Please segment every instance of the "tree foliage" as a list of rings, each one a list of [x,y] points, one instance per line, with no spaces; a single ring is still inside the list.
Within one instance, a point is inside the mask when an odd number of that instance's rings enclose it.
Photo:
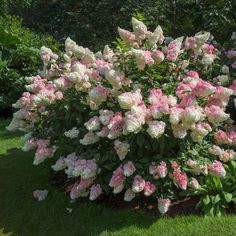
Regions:
[[[228,39],[232,31],[236,31],[236,17],[235,13],[236,7],[236,0],[216,0],[213,2],[210,0],[172,0],[168,1],[162,0],[98,0],[82,0],[78,1],[68,0],[17,0],[17,4],[11,4],[12,1],[3,1],[2,5],[8,13],[18,15],[23,17],[25,25],[38,31],[50,33],[58,39],[62,39],[69,36],[84,46],[95,48],[100,48],[100,46],[111,41],[117,34],[116,29],[118,25],[124,28],[129,28],[130,24],[130,16],[137,12],[142,13],[145,17],[145,22],[151,29],[158,24],[162,25],[165,33],[176,37],[182,35],[191,35],[197,31],[204,30],[211,31],[218,41],[222,42]]]

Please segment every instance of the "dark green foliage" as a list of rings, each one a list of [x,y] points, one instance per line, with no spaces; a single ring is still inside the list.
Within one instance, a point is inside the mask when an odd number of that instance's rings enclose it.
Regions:
[[[31,5],[32,1],[33,0],[0,0],[0,15],[3,16],[4,16],[11,12],[13,14],[18,12],[25,8],[29,7]]]
[[[201,30],[211,31],[218,41],[222,42],[229,39],[231,32],[236,30],[236,0],[217,0],[213,1],[209,0],[172,0],[168,1],[164,0],[92,0],[89,1],[85,0],[76,1],[70,0],[37,0],[33,1],[27,0],[17,0],[18,4],[9,4],[13,1],[2,1],[6,3],[2,5],[8,13],[18,15],[23,17],[25,25],[40,32],[49,33],[58,39],[62,39],[69,36],[81,45],[93,48],[99,48],[106,43],[110,43],[117,34],[117,27],[119,26],[128,29],[130,25],[130,16],[138,12],[142,13],[145,17],[145,21],[151,30],[159,23],[164,30],[165,35],[171,35],[175,37],[185,35],[191,35]]]
[[[81,45],[89,47],[98,48],[104,44],[112,41],[112,40],[116,34],[116,30],[118,26],[125,27],[130,24],[130,17],[134,12],[139,11],[143,8],[145,1],[109,0],[104,0],[100,1],[94,0],[88,1],[84,0],[80,1],[76,1],[70,0],[66,1],[48,0],[50,1],[41,0],[39,1],[33,1],[30,9],[23,9],[16,13],[23,17],[25,25],[33,28],[38,31],[50,33],[58,39],[63,39],[69,36]]]
[[[4,18],[0,17],[0,113],[3,115],[8,112],[11,108],[11,104],[17,100],[24,89],[24,77],[27,76],[34,75],[40,68],[42,64],[40,59],[39,52],[40,47],[44,45],[49,47],[56,51],[58,50],[59,44],[51,37],[47,37],[35,34],[31,32],[25,28],[21,26],[21,20],[16,17],[5,16]]]

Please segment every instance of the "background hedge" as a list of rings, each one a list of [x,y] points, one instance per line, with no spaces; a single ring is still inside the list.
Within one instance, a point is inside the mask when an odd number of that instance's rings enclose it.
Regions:
[[[69,36],[79,44],[95,50],[101,49],[102,45],[112,42],[117,35],[117,26],[129,29],[130,23],[131,15],[136,15],[141,13],[144,17],[145,22],[151,30],[158,24],[162,26],[165,35],[171,35],[175,37],[182,35],[190,35],[201,30],[211,31],[218,42],[222,43],[229,39],[232,32],[236,30],[236,0],[168,0],[89,0],[82,0],[78,1],[70,0],[0,0],[0,107],[0,114],[8,114],[12,103],[18,98],[24,85],[24,77],[34,74],[41,66],[39,58],[39,48],[43,45],[50,47],[53,51],[58,51],[59,46],[59,42],[64,42],[65,38]]]

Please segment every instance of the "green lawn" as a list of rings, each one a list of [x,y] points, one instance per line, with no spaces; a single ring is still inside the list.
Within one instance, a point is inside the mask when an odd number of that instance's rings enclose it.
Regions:
[[[98,235],[105,236],[109,235],[122,236],[148,235],[153,236],[173,236],[177,235],[186,236],[236,236],[236,217],[204,218],[193,216],[170,218],[159,218],[148,215],[144,213],[139,213],[128,210],[113,210],[98,206],[94,203],[80,204],[82,203],[70,203],[68,195],[57,192],[51,188],[48,182],[49,168],[49,163],[46,162],[38,166],[32,166],[33,153],[23,153],[19,148],[22,142],[18,134],[12,134],[3,129],[9,121],[0,120],[0,236],[12,235],[27,236],[77,236]],[[45,188],[51,190],[46,200],[42,202],[37,202],[32,196],[32,191],[36,189],[43,189]],[[72,213],[69,213],[65,208],[73,208]]]

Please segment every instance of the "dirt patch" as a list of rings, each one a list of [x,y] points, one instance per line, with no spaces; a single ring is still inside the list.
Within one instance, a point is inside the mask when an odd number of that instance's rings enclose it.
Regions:
[[[123,201],[124,196],[124,192],[114,195],[107,195],[103,194],[99,196],[99,197],[96,201],[97,203],[109,208],[116,209],[132,209],[136,211],[144,211],[149,213],[153,215],[160,215],[158,209],[158,205],[157,200],[152,198],[143,196],[139,196],[134,199],[130,202]],[[168,212],[168,216],[187,215],[193,214],[196,215],[200,215],[200,210],[196,209],[196,205],[198,201],[198,198],[184,198],[177,201],[172,202],[171,206]],[[54,186],[58,191],[67,192],[70,190],[71,186],[75,183],[76,179],[69,179],[66,174],[62,171],[61,171],[51,173],[50,184]],[[86,198],[79,198],[78,201],[81,202],[85,202],[90,201]]]
[[[126,208],[132,209],[136,211],[144,211],[149,213],[153,215],[160,215],[160,214],[158,210],[158,205],[157,200],[149,197],[141,196],[138,197],[134,199],[130,202],[126,202],[123,200],[124,194],[125,193],[121,193],[114,196],[112,195],[106,196],[108,195],[101,195],[97,200],[98,203],[106,207],[112,208],[123,209],[128,209]],[[196,209],[196,205],[199,199],[195,198],[186,198],[172,203],[168,213],[169,216],[184,215],[189,215],[191,214],[200,215],[200,211]]]

